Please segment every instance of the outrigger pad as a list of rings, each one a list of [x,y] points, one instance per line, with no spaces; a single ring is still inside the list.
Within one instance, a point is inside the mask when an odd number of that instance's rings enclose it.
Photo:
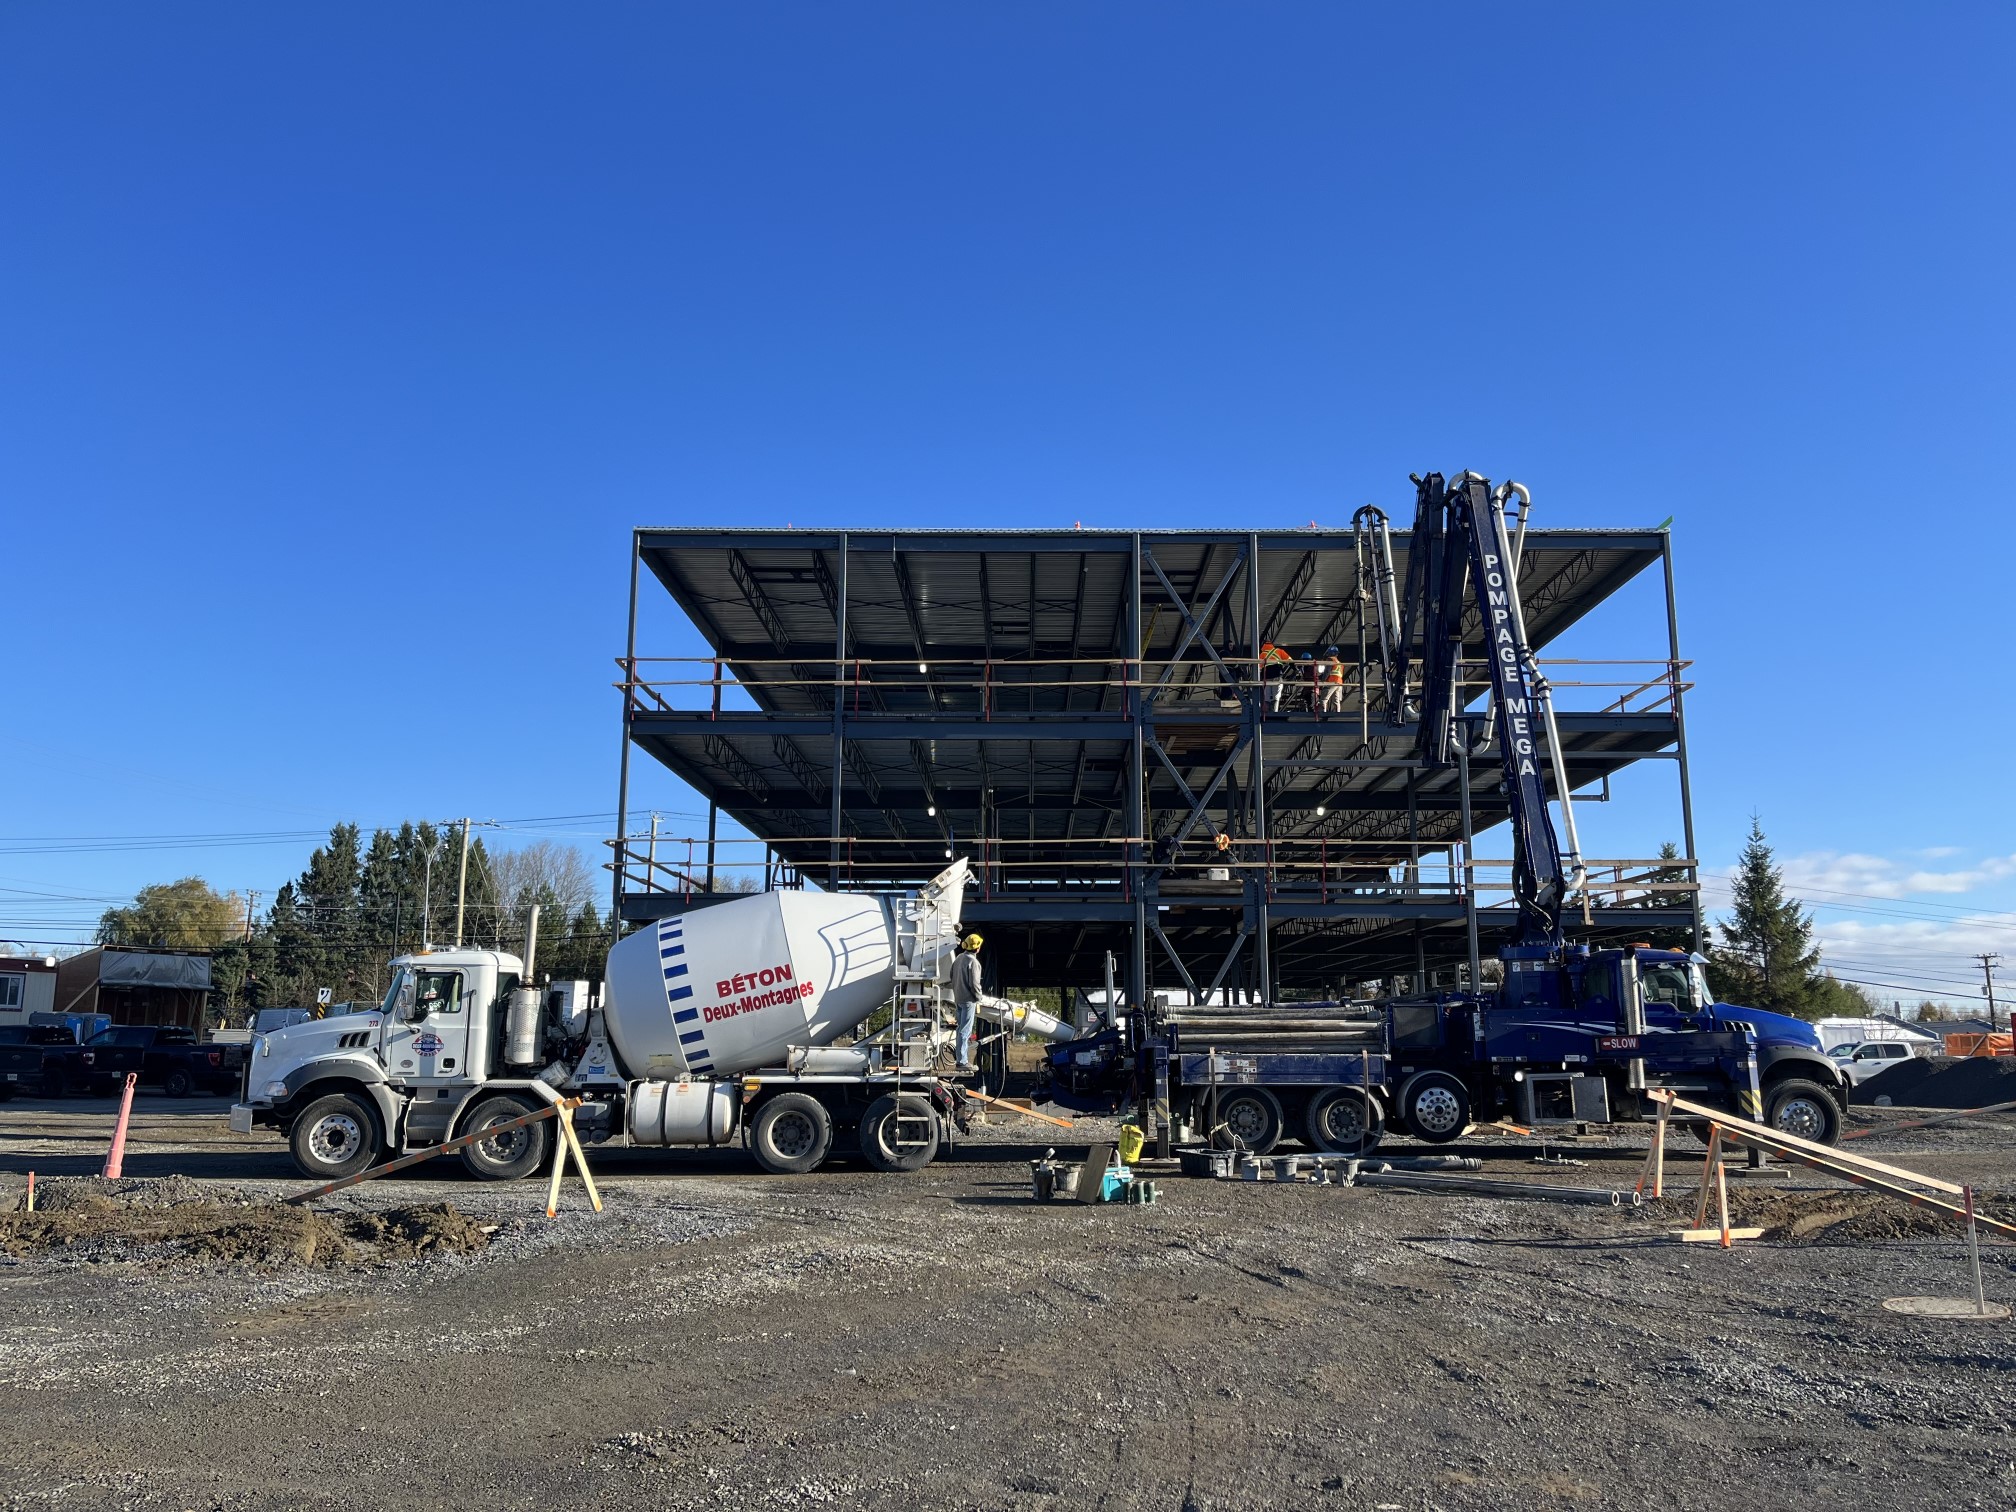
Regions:
[[[1115,1148],[1111,1142],[1090,1146],[1081,1169],[1075,1195],[1077,1201],[1082,1204],[1094,1204],[1101,1202],[1107,1169],[1112,1165]]]

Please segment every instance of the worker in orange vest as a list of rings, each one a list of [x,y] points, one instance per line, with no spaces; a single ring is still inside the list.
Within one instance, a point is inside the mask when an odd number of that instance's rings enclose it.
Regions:
[[[1337,647],[1328,647],[1322,673],[1320,713],[1343,712],[1344,671]]]
[[[1262,643],[1259,659],[1263,681],[1271,685],[1271,710],[1279,713],[1283,689],[1293,663],[1291,654],[1269,640]]]

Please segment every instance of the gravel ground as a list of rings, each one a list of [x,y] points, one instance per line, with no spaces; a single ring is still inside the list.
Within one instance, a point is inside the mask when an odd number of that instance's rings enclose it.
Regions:
[[[1672,1213],[1395,1191],[1167,1179],[1155,1207],[1034,1205],[1024,1162],[1055,1137],[1079,1146],[1112,1126],[991,1125],[939,1166],[905,1179],[842,1164],[809,1178],[762,1178],[739,1156],[603,1151],[594,1158],[609,1210],[593,1216],[575,1184],[550,1223],[533,1186],[478,1186],[448,1172],[360,1187],[316,1207],[353,1252],[304,1261],[281,1245],[222,1255],[163,1231],[164,1213],[261,1215],[298,1183],[276,1139],[230,1136],[219,1103],[142,1103],[122,1197],[135,1223],[0,1257],[0,1506],[197,1508],[531,1506],[1219,1509],[1768,1508],[1853,1501],[1861,1509],[2016,1505],[2016,1440],[2006,1396],[2016,1361],[2012,1326],[1923,1322],[1882,1311],[1887,1295],[1963,1295],[1970,1286],[1960,1234],[1870,1215],[1824,1177],[1735,1183],[1737,1206],[1781,1217],[1788,1239],[1721,1250],[1671,1242]],[[53,1196],[102,1162],[105,1103],[0,1107],[0,1210],[12,1209],[31,1167]],[[1963,1126],[1858,1139],[1852,1150],[2011,1195],[2010,1128]],[[1530,1143],[1472,1140],[1490,1176],[1629,1187],[1644,1143],[1631,1133],[1562,1145],[1584,1168],[1534,1167]],[[2016,1299],[2016,1249],[1983,1246],[1989,1295]],[[413,1213],[463,1240],[419,1244]],[[1853,1120],[1878,1129],[1911,1115],[1880,1109]],[[1674,1188],[1698,1170],[1676,1140]]]

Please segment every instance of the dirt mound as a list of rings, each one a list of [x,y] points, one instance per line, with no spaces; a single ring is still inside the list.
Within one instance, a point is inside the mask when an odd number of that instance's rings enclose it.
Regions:
[[[1749,1190],[1730,1191],[1731,1226],[1763,1227],[1765,1240],[1792,1243],[1838,1243],[1930,1239],[1961,1240],[1965,1223],[1944,1213],[1871,1192],[1767,1193]],[[1667,1197],[1644,1205],[1646,1214],[1662,1225],[1691,1225],[1697,1200],[1692,1195]],[[1981,1215],[2016,1223],[2016,1198],[1976,1198]],[[1983,1244],[2000,1242],[1992,1231],[1981,1230]],[[1716,1222],[1711,1200],[1709,1223]]]
[[[2016,1100],[2016,1057],[1914,1057],[1873,1076],[1852,1091],[1852,1102],[1858,1106],[1875,1106],[1879,1098],[1888,1098],[1890,1105],[1942,1109],[1973,1109]]]
[[[201,1192],[195,1183],[172,1177],[167,1181],[112,1183],[81,1180],[54,1182],[37,1194],[37,1211],[0,1214],[0,1254],[17,1258],[51,1256],[88,1262],[187,1260],[265,1269],[310,1266],[333,1267],[471,1253],[487,1246],[491,1233],[447,1202],[375,1212],[323,1213],[279,1203],[203,1195],[190,1199],[175,1188]]]

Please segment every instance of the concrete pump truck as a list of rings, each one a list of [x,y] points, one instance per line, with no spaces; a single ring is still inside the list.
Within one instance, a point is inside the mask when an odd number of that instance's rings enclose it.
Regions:
[[[1634,1121],[1652,1112],[1644,1092],[1662,1087],[1826,1144],[1838,1139],[1849,1089],[1810,1025],[1785,1015],[1715,1002],[1700,955],[1642,945],[1597,949],[1565,940],[1563,908],[1586,881],[1550,688],[1529,645],[1516,580],[1531,493],[1469,473],[1416,477],[1417,509],[1403,590],[1397,588],[1385,516],[1369,506],[1355,522],[1375,613],[1386,718],[1396,733],[1413,724],[1415,760],[1444,766],[1497,747],[1514,848],[1515,938],[1500,951],[1501,986],[1394,999],[1369,1011],[1277,1005],[1253,1011],[1135,1008],[1101,1033],[1051,1049],[1046,1096],[1089,1113],[1135,1103],[1164,1129],[1185,1125],[1260,1153],[1297,1134],[1324,1151],[1367,1153],[1391,1126],[1429,1143],[1455,1140],[1476,1120],[1511,1119],[1521,1123]],[[1464,712],[1457,695],[1466,584],[1473,590],[1486,641],[1492,701],[1488,719]],[[1551,773],[1569,842],[1565,858],[1550,815],[1543,763]],[[1518,539],[1507,528],[1508,501],[1518,500]],[[1418,690],[1408,688],[1418,643]]]

